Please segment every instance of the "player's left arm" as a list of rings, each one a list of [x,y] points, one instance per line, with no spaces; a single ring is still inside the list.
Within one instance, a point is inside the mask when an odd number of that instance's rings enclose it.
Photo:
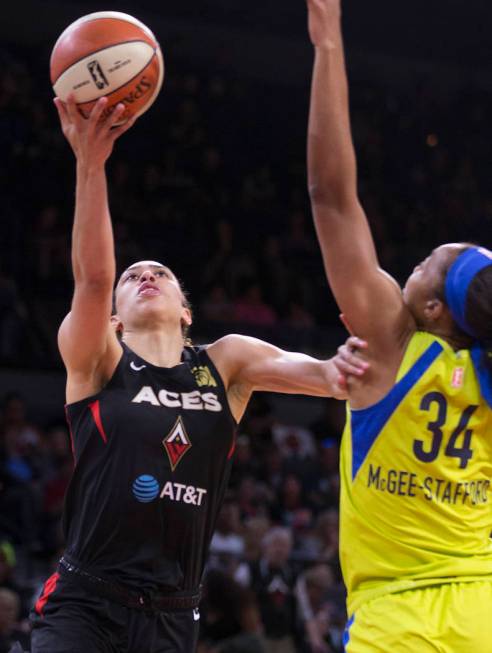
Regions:
[[[351,352],[358,347],[364,347],[365,343],[357,338],[351,338],[348,345],[334,357],[327,360],[320,360],[305,354],[286,351],[263,341],[247,336],[231,334],[210,345],[207,351],[220,372],[230,396],[242,398],[246,403],[253,391],[266,391],[345,399],[347,395],[345,379],[348,374],[361,375],[367,368],[367,363]]]

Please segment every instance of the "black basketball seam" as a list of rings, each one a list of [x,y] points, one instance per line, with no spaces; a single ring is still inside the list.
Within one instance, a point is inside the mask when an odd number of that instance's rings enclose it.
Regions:
[[[75,61],[58,76],[55,81],[52,82],[52,86],[54,86],[63,74],[64,74],[72,67],[83,60],[90,56],[95,55],[100,52],[112,47],[125,44],[132,43],[144,43],[148,45],[152,45],[146,41],[139,39],[131,39],[126,41],[122,41],[113,44],[109,46],[106,46],[87,54]],[[154,54],[149,60],[149,63],[156,53],[156,47],[150,46],[153,48]],[[160,47],[158,43],[157,47]]]

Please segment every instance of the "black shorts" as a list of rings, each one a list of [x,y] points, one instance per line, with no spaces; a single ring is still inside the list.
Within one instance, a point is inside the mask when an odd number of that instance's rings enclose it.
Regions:
[[[32,630],[31,653],[195,653],[199,629],[199,613],[197,608],[172,611],[152,611],[130,608],[98,595],[64,575],[56,573],[46,582],[42,593],[31,616]]]

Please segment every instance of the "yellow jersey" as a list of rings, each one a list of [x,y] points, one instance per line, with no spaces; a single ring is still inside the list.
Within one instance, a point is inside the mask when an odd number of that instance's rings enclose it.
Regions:
[[[400,366],[395,384],[388,394],[373,406],[359,410],[349,409],[341,449],[340,553],[342,570],[348,593],[348,611],[350,616],[364,602],[383,595],[429,585],[458,581],[492,579],[492,506],[491,497],[492,457],[492,411],[483,394],[470,350],[455,351],[444,341],[426,332],[417,332],[412,336]]]

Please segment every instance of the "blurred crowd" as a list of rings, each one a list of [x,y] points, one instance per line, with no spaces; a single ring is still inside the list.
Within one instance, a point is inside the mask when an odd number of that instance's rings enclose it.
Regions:
[[[231,330],[258,334],[289,348],[316,351],[331,350],[341,337],[336,307],[327,288],[312,224],[306,187],[305,157],[308,87],[292,88],[217,75],[188,72],[176,64],[167,77],[159,101],[118,144],[109,165],[110,191],[119,269],[140,258],[163,260],[182,278],[195,308],[195,333],[206,340]],[[355,81],[352,86],[353,131],[358,153],[360,195],[374,232],[382,265],[402,282],[415,263],[439,242],[463,239],[489,243],[492,219],[491,166],[489,128],[492,93],[475,87],[439,91],[428,82],[400,84],[397,90],[373,83]],[[59,366],[54,333],[68,306],[72,287],[69,247],[74,191],[74,159],[58,127],[43,58],[25,49],[20,52],[0,50],[0,188],[2,195],[2,228],[0,232],[0,360],[16,366]]]
[[[264,395],[257,395],[240,427],[230,485],[214,534],[205,578],[200,653],[335,653],[340,651],[345,617],[344,594],[338,562],[338,446],[343,417],[343,406],[327,400],[325,413],[307,427],[279,422]],[[3,398],[0,415],[0,653],[7,653],[13,640],[28,642],[28,613],[46,577],[52,572],[63,549],[63,540],[60,522],[64,496],[73,468],[69,434],[63,421],[42,425],[29,419],[23,397],[12,393]]]
[[[310,216],[305,174],[305,137],[309,88],[284,87],[220,74],[208,75],[177,66],[168,75],[159,101],[118,144],[108,169],[119,269],[141,258],[162,260],[174,269],[190,292],[195,314],[194,332],[205,342],[230,330],[257,335],[290,349],[327,353],[345,337],[338,324],[338,312],[327,287]],[[310,425],[278,422],[265,396],[255,398],[240,427],[230,488],[214,534],[205,582],[200,653],[336,653],[343,650],[344,592],[338,565],[338,456],[344,409],[334,402],[326,402],[326,414]],[[492,217],[490,135],[491,92],[473,87],[439,91],[432,83],[400,83],[397,90],[372,81],[354,81],[351,94],[354,136],[358,153],[360,194],[374,232],[382,265],[402,281],[417,261],[439,242],[466,239],[490,245]],[[74,192],[73,158],[57,126],[44,58],[26,49],[0,49],[0,190],[2,194],[0,240],[0,362],[12,368],[59,368],[55,332],[68,307],[72,287],[69,246]],[[27,614],[39,587],[55,563],[63,545],[60,524],[64,493],[73,468],[67,429],[63,419],[45,424],[28,415],[23,397],[0,391],[0,653],[17,639],[28,649]]]

